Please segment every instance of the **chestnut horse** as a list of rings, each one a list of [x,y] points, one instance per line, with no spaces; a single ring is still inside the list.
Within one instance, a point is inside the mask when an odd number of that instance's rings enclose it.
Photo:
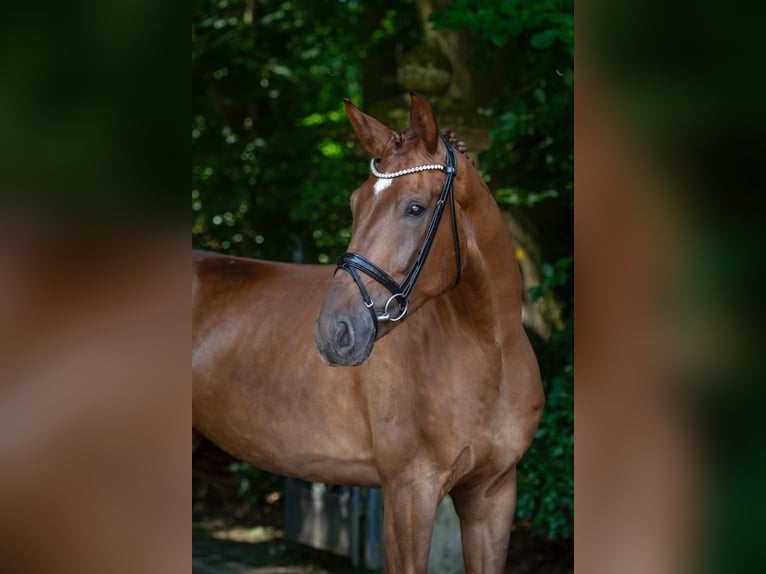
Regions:
[[[413,93],[409,129],[396,133],[346,101],[346,112],[357,135],[372,156],[371,175],[352,195],[353,228],[349,249],[336,268],[258,261],[200,252],[193,254],[193,427],[231,455],[271,472],[317,482],[383,488],[385,568],[391,574],[425,572],[436,509],[443,496],[451,494],[460,521],[465,570],[472,573],[504,572],[516,496],[516,466],[535,434],[544,400],[537,363],[521,322],[521,282],[512,242],[496,202],[470,161],[440,131],[428,102]]]

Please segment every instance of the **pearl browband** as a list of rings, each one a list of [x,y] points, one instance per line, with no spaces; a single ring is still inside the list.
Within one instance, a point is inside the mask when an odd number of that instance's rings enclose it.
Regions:
[[[379,178],[387,179],[391,179],[405,175],[411,174],[417,172],[431,170],[437,170],[447,172],[454,171],[454,167],[442,165],[443,164],[429,164],[405,169],[394,172],[379,172],[376,168],[376,164],[380,162],[382,158],[373,158],[370,163],[370,170],[373,175]]]

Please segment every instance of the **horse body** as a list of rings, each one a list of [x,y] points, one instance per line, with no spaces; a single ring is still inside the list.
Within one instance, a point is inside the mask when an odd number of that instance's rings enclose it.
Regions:
[[[328,368],[321,361],[314,347],[313,332],[316,313],[332,274],[327,266],[292,265],[227,257],[209,253],[194,252],[194,269],[192,365],[193,381],[193,427],[233,456],[269,471],[313,481],[376,487],[379,482],[372,459],[368,425],[364,418],[360,378],[352,373]]]
[[[193,259],[193,426],[230,454],[266,470],[313,481],[383,488],[385,502],[384,527],[387,572],[425,572],[435,510],[443,496],[451,493],[460,519],[466,572],[503,572],[515,503],[515,468],[533,438],[544,401],[536,361],[521,322],[521,284],[511,241],[495,202],[478,175],[462,156],[457,161],[456,193],[460,225],[459,246],[464,262],[458,283],[453,288],[455,262],[451,255],[452,236],[447,225],[439,226],[419,285],[412,293],[407,320],[376,325],[349,275],[325,266],[304,266],[262,262],[197,252]],[[356,213],[378,193],[370,179],[353,201],[355,212],[352,245],[397,268],[397,257],[387,257],[380,244],[366,244],[353,239],[384,218],[373,210]],[[352,108],[348,115],[368,149],[378,136],[358,126],[374,120]],[[425,196],[420,185],[432,174],[410,174],[406,194]],[[368,280],[365,288],[376,301],[385,301],[383,288]],[[425,101],[413,95],[413,112],[433,116]],[[420,223],[407,220],[417,237]],[[414,257],[399,257],[403,269]],[[386,236],[386,230],[378,226],[377,236]]]

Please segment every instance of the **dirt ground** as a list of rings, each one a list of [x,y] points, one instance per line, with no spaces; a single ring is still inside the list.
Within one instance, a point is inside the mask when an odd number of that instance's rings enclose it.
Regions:
[[[369,574],[369,570],[353,568],[348,559],[313,549],[285,539],[281,530],[272,527],[256,526],[240,526],[232,528],[216,528],[211,525],[196,524],[193,528],[193,554],[194,574],[301,574],[316,573],[339,574]],[[506,572],[514,574],[572,574],[572,546],[567,542],[554,542],[535,539],[521,529],[513,534]]]

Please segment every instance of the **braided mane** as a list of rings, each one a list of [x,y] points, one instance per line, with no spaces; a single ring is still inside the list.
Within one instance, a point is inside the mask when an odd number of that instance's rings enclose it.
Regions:
[[[448,139],[451,145],[456,149],[475,167],[475,163],[469,155],[467,146],[464,141],[459,140],[457,136],[454,131],[447,129],[442,129],[441,131]]]
[[[450,144],[464,156],[469,162],[476,167],[474,160],[469,155],[467,145],[464,141],[458,139],[458,138],[454,131],[445,128],[440,130],[447,138]],[[403,136],[403,132],[394,132],[392,135],[393,142],[398,146],[402,145],[404,140]]]

